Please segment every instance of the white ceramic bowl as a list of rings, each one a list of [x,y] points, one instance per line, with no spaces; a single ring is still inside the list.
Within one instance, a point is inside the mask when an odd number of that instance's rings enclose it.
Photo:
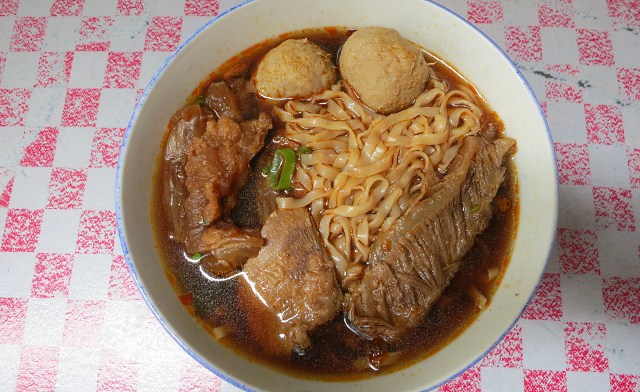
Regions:
[[[174,339],[194,358],[230,383],[245,389],[285,391],[315,390],[322,391],[393,391],[430,389],[457,375],[482,358],[513,326],[534,292],[546,264],[555,234],[557,211],[557,174],[551,138],[539,105],[526,81],[509,59],[494,43],[466,21],[439,5],[422,0],[322,0],[256,0],[239,6],[209,22],[176,51],[153,77],[134,112],[125,136],[117,172],[117,222],[124,252],[133,276],[150,308]],[[455,67],[477,87],[505,123],[508,135],[518,140],[518,151],[515,157],[520,185],[520,215],[513,255],[505,276],[490,305],[464,333],[434,355],[414,365],[391,374],[353,382],[324,382],[296,379],[249,361],[217,343],[191,317],[177,299],[160,265],[150,220],[152,180],[163,135],[170,116],[185,103],[185,99],[206,76],[230,57],[259,42],[282,33],[311,27],[332,26],[356,27],[378,25],[395,28],[405,37],[440,56]]]

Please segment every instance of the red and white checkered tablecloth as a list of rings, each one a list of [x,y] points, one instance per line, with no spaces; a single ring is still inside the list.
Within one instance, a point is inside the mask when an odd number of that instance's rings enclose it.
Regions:
[[[233,391],[237,390],[203,368],[177,346],[150,313],[129,276],[116,233],[114,207],[114,176],[120,143],[136,100],[165,57],[207,20],[239,2],[229,0],[0,0],[0,391]],[[446,0],[441,3],[471,21],[504,48],[526,76],[543,106],[553,136],[558,160],[560,204],[557,244],[537,294],[519,322],[493,351],[460,377],[441,387],[439,391],[640,391],[640,0]]]

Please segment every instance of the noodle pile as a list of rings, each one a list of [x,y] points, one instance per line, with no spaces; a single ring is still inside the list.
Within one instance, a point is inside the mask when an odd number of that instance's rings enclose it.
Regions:
[[[366,264],[371,245],[379,234],[390,228],[407,209],[422,199],[429,187],[437,183],[457,153],[464,136],[477,133],[480,128],[481,109],[473,101],[471,93],[456,89],[448,91],[445,83],[437,79],[432,70],[426,89],[409,108],[387,116],[376,114],[358,102],[351,91],[340,83],[306,101],[288,101],[282,109],[276,108],[276,114],[285,124],[285,136],[290,140],[312,149],[311,153],[302,155],[295,172],[295,180],[306,192],[301,198],[281,197],[276,200],[279,208],[296,208],[308,206],[341,279],[343,287],[347,287],[360,276]]]

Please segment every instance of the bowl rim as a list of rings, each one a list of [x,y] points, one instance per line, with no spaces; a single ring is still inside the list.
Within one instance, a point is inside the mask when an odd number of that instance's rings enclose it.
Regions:
[[[140,111],[153,87],[162,73],[187,46],[208,27],[227,15],[248,4],[268,0],[244,0],[213,17],[199,27],[172,52],[168,56],[154,73],[137,102],[128,123],[120,146],[118,159],[116,167],[115,188],[115,202],[116,224],[122,250],[127,266],[141,296],[149,309],[172,339],[192,358],[204,367],[226,382],[245,391],[255,391],[251,387],[228,375],[193,351],[169,325],[157,308],[150,299],[139,277],[138,272],[131,257],[125,236],[125,230],[123,221],[121,193],[122,189],[122,173],[129,137]],[[495,341],[483,352],[461,369],[438,383],[428,387],[425,391],[431,391],[449,382],[474,366],[499,344],[521,318],[525,310],[530,304],[537,292],[555,247],[558,218],[558,199],[559,189],[557,159],[555,149],[551,148],[551,156],[553,161],[554,205],[552,211],[552,230],[546,257],[536,284],[530,295],[515,319]],[[539,101],[529,83],[515,63],[497,43],[475,25],[449,8],[432,0],[420,0],[440,9],[473,30],[489,43],[505,61],[518,78],[535,104],[538,114],[544,125],[549,146],[553,147],[553,141],[547,120]]]

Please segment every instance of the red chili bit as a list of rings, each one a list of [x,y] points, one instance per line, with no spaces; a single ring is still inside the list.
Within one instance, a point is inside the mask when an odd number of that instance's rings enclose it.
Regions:
[[[191,293],[186,293],[188,294],[183,294],[178,296],[181,303],[186,306],[191,304],[193,300],[193,294]]]
[[[335,35],[337,32],[337,28],[335,27],[325,27],[323,28],[327,33]]]

